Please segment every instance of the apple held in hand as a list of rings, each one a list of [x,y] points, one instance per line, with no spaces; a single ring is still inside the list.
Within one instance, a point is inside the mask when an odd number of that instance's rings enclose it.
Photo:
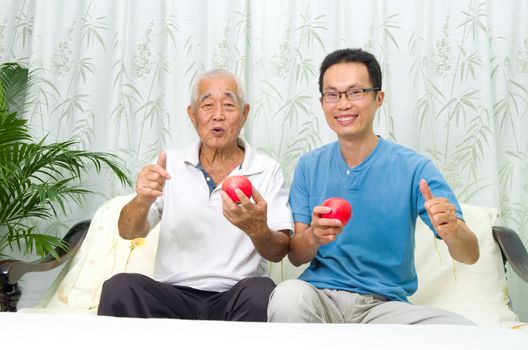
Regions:
[[[321,205],[331,208],[331,210],[329,213],[320,215],[321,218],[328,218],[339,219],[344,227],[352,216],[352,208],[350,204],[345,200],[341,198],[333,197],[325,200]]]
[[[230,176],[225,179],[222,185],[222,190],[226,192],[233,201],[234,202],[239,204],[240,200],[235,192],[236,188],[240,189],[246,197],[250,198],[252,193],[252,185],[248,178],[244,176],[239,175]]]

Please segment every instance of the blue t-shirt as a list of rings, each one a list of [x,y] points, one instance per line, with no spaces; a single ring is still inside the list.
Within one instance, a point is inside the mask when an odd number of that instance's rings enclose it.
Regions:
[[[417,290],[417,279],[414,263],[414,234],[417,215],[434,231],[424,206],[424,200],[419,188],[419,183],[422,178],[427,181],[434,196],[446,198],[456,206],[457,217],[463,219],[459,204],[446,181],[431,161],[409,149],[378,137],[379,142],[368,158],[354,168],[349,167],[344,160],[337,141],[314,150],[302,156],[296,168],[290,194],[290,200],[294,221],[310,225],[313,208],[329,197],[342,197],[352,205],[352,217],[336,240],[320,247],[315,257],[299,278],[321,289],[326,288],[379,296],[392,300],[407,301],[407,297]]]

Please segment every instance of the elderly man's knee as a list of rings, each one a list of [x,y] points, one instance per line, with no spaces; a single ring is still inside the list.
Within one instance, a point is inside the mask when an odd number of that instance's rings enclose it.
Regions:
[[[127,294],[133,291],[141,282],[141,276],[137,274],[125,273],[120,273],[113,276],[104,282],[102,287],[101,296],[104,299],[108,300],[115,299],[119,299],[123,297],[123,294]]]

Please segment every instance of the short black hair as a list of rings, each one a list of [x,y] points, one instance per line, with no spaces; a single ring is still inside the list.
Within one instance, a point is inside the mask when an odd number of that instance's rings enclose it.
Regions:
[[[369,76],[370,81],[373,85],[375,87],[381,90],[382,84],[382,75],[380,66],[374,55],[361,49],[356,49],[349,48],[337,50],[327,55],[323,61],[320,68],[319,85],[319,90],[322,94],[323,88],[323,78],[327,69],[333,65],[341,63],[361,63],[366,66]]]

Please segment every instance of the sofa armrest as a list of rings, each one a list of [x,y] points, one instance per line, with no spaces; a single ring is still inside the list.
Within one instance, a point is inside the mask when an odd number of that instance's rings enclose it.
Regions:
[[[493,236],[500,248],[504,263],[509,262],[509,263],[513,270],[520,278],[526,282],[528,282],[528,253],[517,233],[510,228],[498,226],[493,226]]]
[[[87,233],[90,224],[90,220],[86,220],[76,224],[70,229],[62,240],[65,245],[69,249],[56,248],[56,253],[59,259],[49,254],[38,260],[31,262],[27,262],[19,260],[6,260],[0,261],[0,311],[16,311],[16,304],[21,294],[17,284],[21,277],[28,272],[38,272],[47,271],[59,266],[70,259],[77,251],[80,247]]]

